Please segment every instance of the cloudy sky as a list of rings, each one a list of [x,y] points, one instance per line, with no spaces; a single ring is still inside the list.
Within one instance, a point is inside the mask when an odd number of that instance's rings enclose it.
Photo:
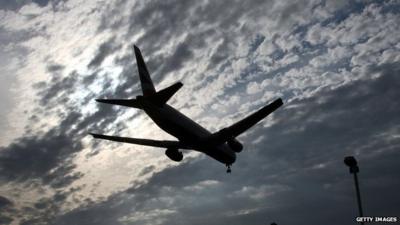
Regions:
[[[344,156],[355,155],[362,171],[359,175],[365,214],[371,216],[399,216],[400,105],[400,3],[396,1],[326,0],[272,1],[191,1],[157,0],[151,1],[105,0],[0,0],[0,167],[0,224],[105,224],[232,224],[269,224],[274,221],[280,224],[355,224],[354,219],[357,214],[353,180],[343,162]],[[185,85],[168,103],[213,132],[229,125],[278,97],[286,104],[265,120],[238,138],[246,147],[232,167],[233,174],[226,174],[224,165],[196,152],[186,152],[184,162],[176,163],[169,160],[162,149],[95,140],[86,134],[91,132],[143,138],[174,139],[156,127],[144,113],[138,110],[96,104],[95,98],[133,98],[141,93],[132,47],[134,43],[141,48],[157,90],[179,81]]]

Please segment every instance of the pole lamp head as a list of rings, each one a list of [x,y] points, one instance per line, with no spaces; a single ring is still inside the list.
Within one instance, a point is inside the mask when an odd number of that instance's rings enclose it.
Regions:
[[[355,173],[359,172],[359,170],[356,159],[352,156],[348,156],[344,158],[344,163],[349,167],[350,171],[350,173]]]

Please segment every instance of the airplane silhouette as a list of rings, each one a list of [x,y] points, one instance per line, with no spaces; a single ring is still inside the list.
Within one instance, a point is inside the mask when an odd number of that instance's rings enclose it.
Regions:
[[[182,149],[199,151],[226,165],[227,169],[227,173],[231,173],[231,165],[236,161],[236,154],[242,151],[243,145],[235,138],[267,116],[278,108],[283,104],[282,100],[279,98],[270,104],[265,106],[249,116],[230,126],[222,129],[217,132],[212,133],[166,103],[183,85],[180,81],[160,91],[156,91],[139,48],[134,45],[134,49],[143,96],[138,96],[134,99],[96,99],[97,102],[136,108],[144,110],[145,112],[160,128],[178,139],[177,141],[141,139],[136,138],[112,136],[90,133],[95,138],[104,139],[112,141],[128,143],[155,147],[166,148],[165,154],[172,160],[178,162],[183,159],[183,154],[178,150]]]

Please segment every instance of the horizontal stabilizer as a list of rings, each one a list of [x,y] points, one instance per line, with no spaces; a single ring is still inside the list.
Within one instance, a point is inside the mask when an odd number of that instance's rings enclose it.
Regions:
[[[161,105],[165,104],[183,85],[181,82],[178,82],[174,84],[162,90],[161,90],[154,94],[150,96],[149,97],[149,98],[152,102],[156,104]]]
[[[213,141],[219,142],[223,142],[235,137],[241,134],[250,128],[270,114],[283,105],[283,104],[281,97],[270,104],[266,106],[265,106],[256,112],[252,114],[238,122],[213,134],[210,140],[214,139]]]
[[[96,99],[97,102],[109,104],[124,106],[129,107],[137,108],[141,109],[142,108],[141,106],[136,99]]]
[[[134,144],[149,146],[165,148],[186,148],[178,141],[157,140],[145,139],[131,138],[125,137],[111,136],[99,134],[89,133],[91,135],[95,138],[108,140],[112,141],[119,142]]]

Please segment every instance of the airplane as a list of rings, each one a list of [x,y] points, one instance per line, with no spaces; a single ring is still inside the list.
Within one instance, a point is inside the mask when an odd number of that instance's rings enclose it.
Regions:
[[[166,149],[165,154],[168,158],[179,163],[183,158],[183,153],[179,150],[193,150],[201,152],[224,164],[227,169],[227,173],[231,173],[231,165],[236,161],[236,153],[243,151],[243,144],[235,138],[244,132],[283,105],[281,97],[252,114],[232,125],[216,132],[212,133],[177,110],[166,103],[183,85],[180,81],[162,90],[156,91],[141,53],[140,49],[134,44],[134,49],[143,96],[142,94],[133,99],[96,99],[97,102],[141,109],[163,130],[178,139],[177,141],[167,140],[155,140],[113,136],[92,133],[88,133],[96,138],[119,142],[148,146],[158,147]]]

